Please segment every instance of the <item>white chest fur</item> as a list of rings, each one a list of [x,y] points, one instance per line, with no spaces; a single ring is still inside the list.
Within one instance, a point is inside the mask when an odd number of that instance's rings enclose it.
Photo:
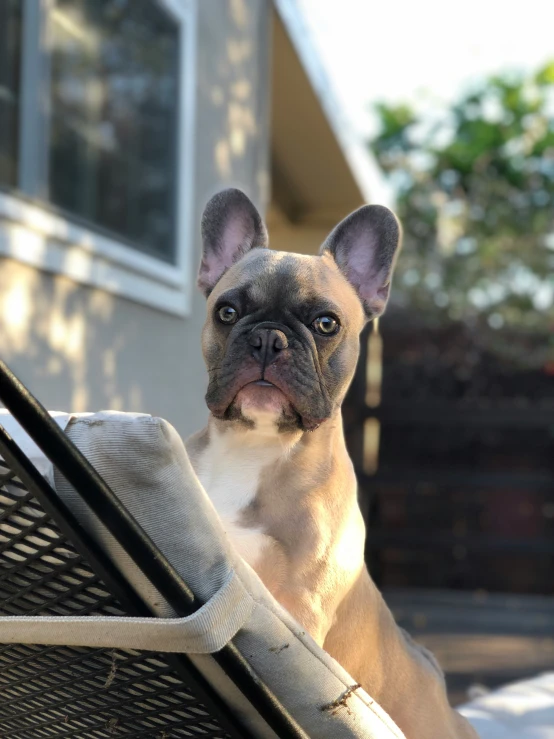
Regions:
[[[254,499],[259,486],[262,474],[268,474],[267,467],[283,453],[283,447],[277,438],[269,438],[253,430],[236,432],[211,432],[209,444],[200,457],[197,472],[199,478],[218,512],[224,528],[232,543],[242,557],[253,567],[259,562],[264,549],[271,540],[261,527],[245,527],[242,522],[242,516],[244,511]]]

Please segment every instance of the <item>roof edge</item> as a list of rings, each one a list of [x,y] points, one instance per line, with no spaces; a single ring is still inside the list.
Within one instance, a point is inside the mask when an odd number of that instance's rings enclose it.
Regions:
[[[296,0],[273,0],[275,7],[288,34],[292,44],[343,154],[364,201],[394,207],[394,198],[392,188],[385,180],[375,159],[353,127],[350,121],[343,113],[332,85],[312,39],[312,33]]]

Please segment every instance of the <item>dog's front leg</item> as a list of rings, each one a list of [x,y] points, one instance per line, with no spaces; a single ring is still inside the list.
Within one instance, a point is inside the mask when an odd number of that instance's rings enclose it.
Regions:
[[[392,614],[366,570],[364,570],[355,585],[340,605],[336,624],[331,628],[324,647],[386,711],[409,739],[478,739],[475,731],[465,719],[450,707],[443,675],[432,655],[413,641],[406,632],[398,627]]]

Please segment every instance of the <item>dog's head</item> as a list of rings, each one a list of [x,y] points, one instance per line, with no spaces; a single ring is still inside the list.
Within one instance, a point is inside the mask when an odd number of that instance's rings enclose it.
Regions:
[[[266,228],[254,205],[240,190],[230,189],[213,196],[204,212],[202,222],[203,253],[197,283],[207,298],[207,317],[202,336],[203,353],[209,374],[207,405],[215,417],[251,426],[268,420],[282,431],[313,430],[332,416],[341,404],[354,373],[359,350],[359,335],[365,323],[383,313],[389,295],[391,278],[400,235],[399,224],[391,211],[381,206],[365,206],[352,213],[333,230],[322,246],[318,256],[307,256],[269,250]]]

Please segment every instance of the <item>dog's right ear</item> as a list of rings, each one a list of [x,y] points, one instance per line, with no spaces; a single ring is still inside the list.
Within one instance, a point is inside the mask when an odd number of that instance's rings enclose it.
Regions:
[[[206,206],[202,218],[201,228],[203,247],[202,257],[197,280],[198,287],[207,298],[216,284],[225,272],[246,253],[254,248],[266,248],[268,244],[267,231],[259,213],[247,196],[240,190],[231,188],[214,195]]]
[[[378,205],[366,205],[353,212],[337,225],[321,247],[320,253],[331,255],[342,272],[356,291],[369,321],[383,313],[389,296],[391,279],[401,239],[401,231],[400,224],[396,217],[388,208]]]

